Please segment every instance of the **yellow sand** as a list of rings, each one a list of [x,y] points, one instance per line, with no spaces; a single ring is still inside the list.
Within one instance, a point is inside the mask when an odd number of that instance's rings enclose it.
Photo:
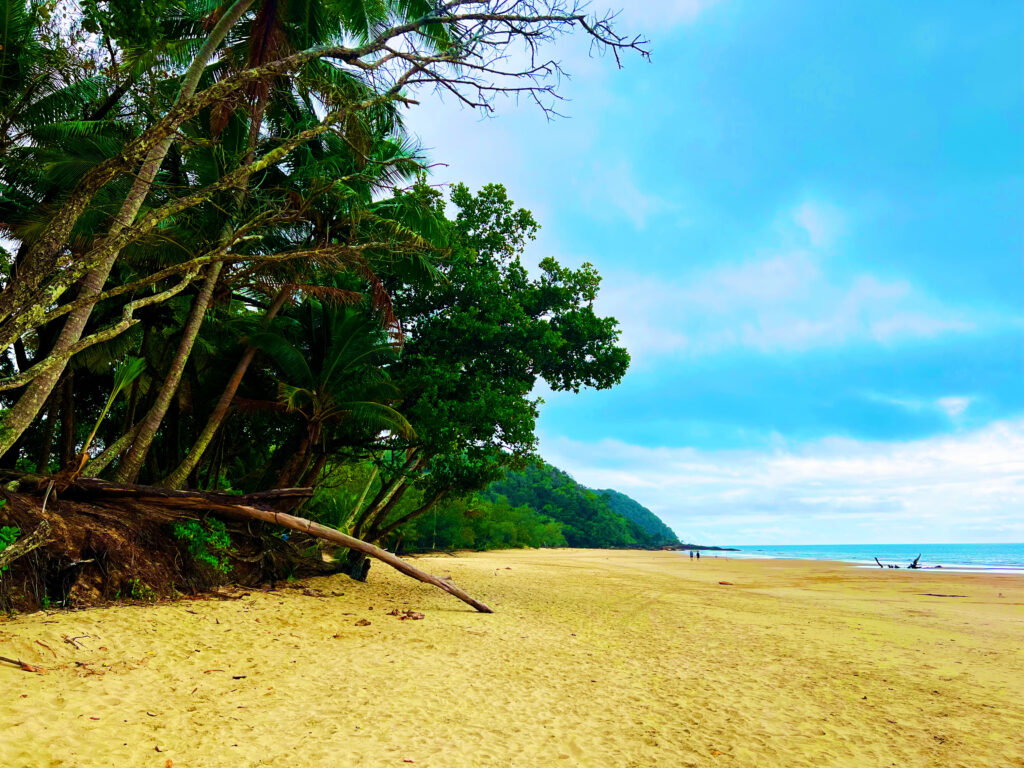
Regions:
[[[691,560],[678,554],[560,550],[420,558],[419,565],[453,579],[499,612],[478,615],[450,596],[375,565],[365,586],[340,577],[310,581],[298,589],[257,592],[243,598],[31,615],[0,623],[0,654],[52,667],[42,677],[0,663],[0,766],[293,766],[300,768],[363,766],[815,766],[1024,767],[1024,577],[857,569],[830,562]],[[402,621],[385,613],[393,608],[423,611],[426,619]]]

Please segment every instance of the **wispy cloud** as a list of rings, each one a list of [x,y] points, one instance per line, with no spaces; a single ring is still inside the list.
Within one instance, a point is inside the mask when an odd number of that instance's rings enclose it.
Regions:
[[[678,210],[678,205],[672,200],[652,192],[649,186],[637,182],[635,168],[623,161],[618,163],[595,165],[592,172],[578,190],[580,197],[589,203],[595,213],[605,216],[611,214],[628,220],[636,230],[643,230],[653,217]]]
[[[792,222],[805,232],[810,246],[820,248],[829,246],[843,233],[845,225],[844,218],[838,208],[819,202],[809,201],[798,205],[791,213]]]
[[[805,245],[788,247],[742,261],[693,272],[673,280],[629,279],[608,283],[602,298],[602,308],[622,321],[626,343],[639,359],[667,354],[706,355],[744,348],[763,353],[792,352],[857,343],[885,344],[976,329],[980,320],[973,313],[943,304],[908,281],[881,277],[867,272],[847,274],[834,266],[825,250],[843,230],[842,216],[829,206],[804,203],[789,213],[788,221],[804,233]],[[787,233],[781,239],[793,241]]]
[[[591,487],[613,487],[631,495],[663,516],[682,536],[709,542],[786,543],[835,543],[837,518],[848,542],[947,541],[1024,541],[1024,420],[996,422],[973,432],[902,443],[871,442],[835,437],[792,446],[782,441],[762,450],[704,451],[687,448],[649,448],[611,440],[587,444],[556,437],[542,442],[545,457]]]
[[[942,413],[951,421],[955,422],[961,418],[976,399],[972,396],[953,395],[932,399],[928,399],[900,396],[895,396],[874,392],[868,392],[863,395],[868,400],[898,407],[908,411],[917,412],[926,412],[930,411]]]

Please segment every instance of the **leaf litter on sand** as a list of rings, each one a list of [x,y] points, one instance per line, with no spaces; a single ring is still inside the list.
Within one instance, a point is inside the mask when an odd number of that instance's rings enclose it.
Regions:
[[[409,609],[404,610],[394,609],[387,613],[387,615],[396,617],[403,621],[408,620],[421,620],[425,618],[425,613],[420,612]]]

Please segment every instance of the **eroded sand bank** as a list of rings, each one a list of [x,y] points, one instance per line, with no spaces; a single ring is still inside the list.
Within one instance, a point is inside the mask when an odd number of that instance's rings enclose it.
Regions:
[[[0,766],[176,766],[434,766],[894,766],[1024,766],[1024,577],[859,569],[836,564],[790,561],[690,560],[677,554],[564,550],[475,554],[418,559],[419,565],[455,581],[499,612],[478,615],[452,597],[375,564],[368,585],[337,577],[235,599],[30,615],[0,622],[0,654],[52,667],[42,677],[0,663]],[[424,620],[398,620],[391,609],[423,611]]]

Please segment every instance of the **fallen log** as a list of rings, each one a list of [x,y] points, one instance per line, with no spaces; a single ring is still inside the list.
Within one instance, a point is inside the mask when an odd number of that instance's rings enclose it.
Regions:
[[[470,605],[481,613],[493,613],[493,609],[473,598],[448,580],[436,577],[414,566],[391,553],[367,542],[347,535],[335,529],[298,517],[274,510],[243,503],[249,499],[278,498],[311,495],[312,490],[292,488],[254,494],[248,497],[219,493],[174,490],[152,486],[115,484],[94,478],[78,477],[64,490],[65,495],[127,499],[136,499],[149,505],[167,507],[183,512],[194,509],[196,513],[213,511],[246,519],[253,519],[271,523],[355,550],[386,563],[402,573],[423,582],[436,586]],[[38,487],[50,479],[32,475],[22,475],[18,478],[26,484],[35,483]]]
[[[438,587],[458,598],[482,613],[493,613],[492,609],[485,604],[475,599],[451,582],[434,576],[416,567],[387,551],[361,540],[344,534],[339,531],[303,518],[296,517],[285,513],[244,505],[236,505],[224,512],[272,523],[356,550],[382,561],[399,571],[418,580]]]
[[[93,477],[81,476],[73,479],[60,492],[77,498],[101,496],[109,498],[134,498],[150,500],[156,498],[165,498],[179,500],[190,500],[219,508],[225,505],[231,506],[241,503],[252,503],[295,498],[312,498],[314,491],[309,487],[279,488],[256,492],[241,496],[220,492],[174,490],[158,486],[140,485],[120,485]],[[26,487],[42,489],[51,482],[51,477],[8,470],[0,470],[0,479],[13,480]]]

